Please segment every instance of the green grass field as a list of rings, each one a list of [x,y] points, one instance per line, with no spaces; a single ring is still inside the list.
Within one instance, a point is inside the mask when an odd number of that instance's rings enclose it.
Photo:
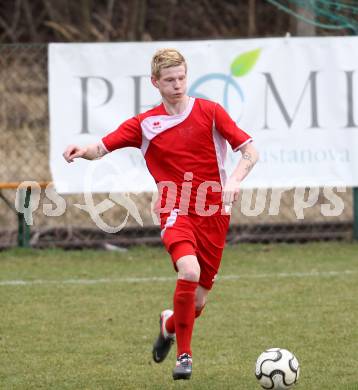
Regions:
[[[158,317],[161,310],[171,306],[175,277],[168,255],[160,248],[136,248],[124,253],[95,251],[15,250],[0,252],[0,389],[97,389],[170,389],[174,388],[201,389],[259,389],[254,373],[255,359],[265,348],[278,346],[293,351],[301,363],[301,377],[296,389],[358,389],[358,245],[347,243],[314,243],[302,245],[244,245],[227,248],[223,260],[221,276],[209,297],[209,301],[203,316],[196,322],[193,341],[194,364],[192,380],[173,382],[171,375],[175,357],[173,350],[166,361],[159,365],[151,362],[151,345],[158,332]]]

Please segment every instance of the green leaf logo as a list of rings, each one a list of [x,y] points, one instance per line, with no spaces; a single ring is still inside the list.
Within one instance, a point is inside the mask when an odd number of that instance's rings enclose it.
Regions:
[[[237,77],[241,77],[247,74],[253,67],[258,59],[259,55],[260,55],[261,49],[257,49],[255,50],[249,51],[239,55],[239,56],[235,58],[231,65],[231,73],[232,75]]]

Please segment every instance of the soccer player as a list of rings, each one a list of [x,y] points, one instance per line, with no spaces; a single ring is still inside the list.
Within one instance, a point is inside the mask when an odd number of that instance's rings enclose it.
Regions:
[[[160,316],[160,333],[153,346],[153,360],[158,363],[165,359],[175,339],[177,344],[177,359],[173,374],[173,379],[189,379],[192,373],[192,359],[191,340],[195,318],[200,316],[219,269],[229,223],[230,214],[226,210],[238,197],[241,182],[251,170],[258,159],[258,154],[252,143],[251,137],[238,127],[222,107],[217,103],[205,99],[190,97],[186,94],[187,86],[187,65],[183,56],[176,49],[161,49],[154,54],[151,65],[152,83],[159,91],[162,97],[162,103],[150,110],[125,121],[114,131],[105,136],[101,142],[83,147],[72,145],[67,148],[63,155],[68,162],[73,162],[75,158],[97,159],[117,149],[127,147],[136,147],[141,149],[149,171],[158,185],[159,195],[157,209],[160,219],[162,240],[171,258],[178,277],[173,298],[173,310],[164,310]],[[227,141],[234,151],[240,151],[242,155],[237,166],[231,176],[227,178],[224,167]]]

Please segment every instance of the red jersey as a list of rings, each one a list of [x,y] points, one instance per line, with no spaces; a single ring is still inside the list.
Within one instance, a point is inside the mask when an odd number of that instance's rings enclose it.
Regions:
[[[186,110],[182,113],[177,115],[168,115],[163,104],[136,116],[124,122],[114,131],[106,136],[102,140],[104,147],[110,152],[123,147],[133,147],[140,148],[146,161],[149,171],[157,184],[160,196],[159,201],[160,213],[168,212],[173,209],[179,209],[182,214],[210,215],[220,214],[222,206],[222,196],[221,192],[227,178],[224,166],[227,150],[227,140],[234,152],[252,140],[250,136],[240,129],[221,106],[217,103],[203,99],[190,97]]]

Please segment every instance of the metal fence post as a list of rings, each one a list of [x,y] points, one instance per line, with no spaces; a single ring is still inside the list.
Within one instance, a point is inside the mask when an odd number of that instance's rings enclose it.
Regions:
[[[26,218],[31,212],[31,207],[30,203],[31,199],[31,186],[26,188],[22,188],[18,191],[20,191],[20,204],[24,205],[23,212],[17,212],[18,218],[18,247],[30,247],[30,227],[27,223],[28,218]]]

